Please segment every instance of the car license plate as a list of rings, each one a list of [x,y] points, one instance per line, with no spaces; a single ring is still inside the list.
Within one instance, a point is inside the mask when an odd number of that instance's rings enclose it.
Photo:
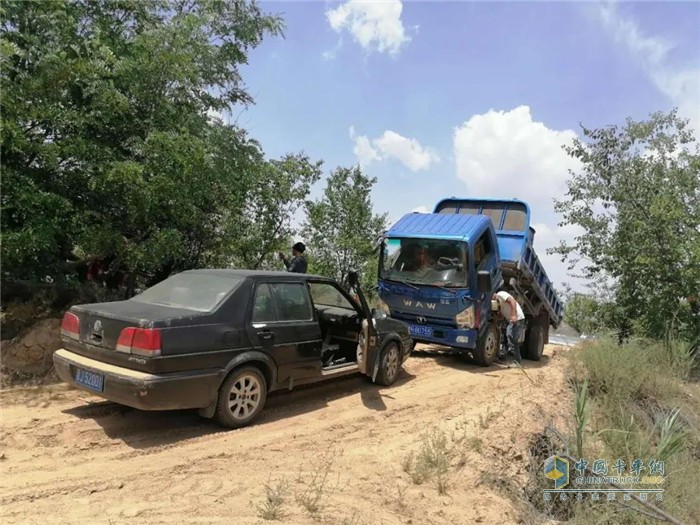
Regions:
[[[409,325],[409,331],[410,335],[417,336],[432,337],[433,333],[432,327],[424,326]]]
[[[100,374],[79,368],[76,371],[75,379],[77,383],[90,389],[97,392],[102,392],[104,384],[104,376]]]

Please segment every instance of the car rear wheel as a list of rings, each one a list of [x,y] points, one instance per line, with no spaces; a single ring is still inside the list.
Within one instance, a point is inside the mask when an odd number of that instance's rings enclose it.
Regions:
[[[250,424],[262,411],[266,400],[267,386],[265,378],[259,369],[253,366],[245,366],[234,370],[229,374],[220,387],[215,418],[221,424],[230,428],[239,428]]]
[[[387,386],[392,385],[397,379],[401,366],[401,352],[397,343],[395,342],[391,342],[383,349],[381,354],[377,379],[377,383]]]

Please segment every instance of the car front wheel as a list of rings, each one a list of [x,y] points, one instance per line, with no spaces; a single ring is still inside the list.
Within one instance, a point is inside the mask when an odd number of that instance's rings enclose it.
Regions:
[[[245,366],[234,370],[229,374],[220,387],[215,418],[221,424],[230,428],[239,428],[247,425],[257,418],[262,411],[266,400],[267,386],[265,378],[259,369],[253,366]]]
[[[377,383],[387,386],[392,385],[397,379],[401,366],[401,352],[397,343],[395,342],[391,342],[384,347],[381,354],[377,379]]]

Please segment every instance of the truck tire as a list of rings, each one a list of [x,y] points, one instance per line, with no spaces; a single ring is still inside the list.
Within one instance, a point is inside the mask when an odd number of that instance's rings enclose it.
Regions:
[[[260,415],[265,404],[267,391],[267,383],[263,373],[255,366],[242,366],[231,371],[220,387],[215,415],[216,422],[228,428],[240,428],[249,424]]]
[[[482,366],[490,366],[496,358],[497,358],[500,346],[500,334],[498,328],[493,324],[489,324],[485,331],[481,335],[478,339],[476,347],[472,354],[475,362]]]
[[[534,324],[529,330],[526,338],[524,347],[525,353],[524,357],[533,361],[540,361],[543,353],[545,333],[544,331],[545,327],[539,324]]]

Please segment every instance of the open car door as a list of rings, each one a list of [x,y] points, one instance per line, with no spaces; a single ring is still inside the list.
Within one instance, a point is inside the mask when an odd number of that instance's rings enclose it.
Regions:
[[[357,351],[357,362],[360,372],[370,377],[375,382],[379,367],[380,352],[375,321],[370,308],[359,285],[359,276],[357,272],[353,270],[349,270],[348,275],[348,280],[351,287],[351,291],[364,312],[364,318],[362,321],[360,334]]]

